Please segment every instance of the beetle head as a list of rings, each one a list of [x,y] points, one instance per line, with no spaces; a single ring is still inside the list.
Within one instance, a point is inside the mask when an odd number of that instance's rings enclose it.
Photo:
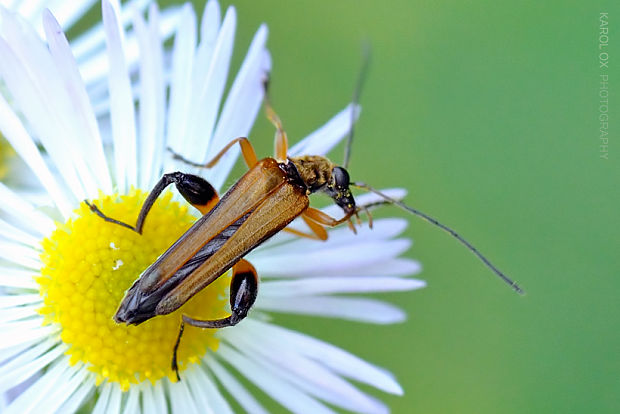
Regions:
[[[355,200],[350,190],[350,178],[348,173],[344,167],[334,166],[331,172],[331,177],[323,189],[324,192],[333,199],[336,204],[343,209],[346,214],[350,216],[356,212],[356,207]]]

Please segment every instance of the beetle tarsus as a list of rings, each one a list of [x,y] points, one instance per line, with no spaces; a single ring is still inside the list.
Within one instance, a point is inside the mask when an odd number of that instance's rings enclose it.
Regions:
[[[90,203],[88,200],[84,200],[84,202],[89,208],[92,212],[96,214],[100,217],[107,222],[113,223],[124,227],[134,231],[140,234],[142,233],[136,229],[137,228],[121,221],[111,218],[105,215],[94,203]]]
[[[184,321],[182,321],[180,327],[178,336],[174,346],[172,362],[171,367],[173,371],[174,371],[176,375],[177,381],[181,381],[181,379],[179,374],[178,359],[177,354],[178,356],[178,350],[180,343],[180,341],[184,331]]]
[[[190,160],[184,157],[180,154],[174,151],[171,147],[167,147],[167,150],[172,154],[172,158],[190,166],[200,168],[206,168],[204,164],[205,163],[198,163]]]

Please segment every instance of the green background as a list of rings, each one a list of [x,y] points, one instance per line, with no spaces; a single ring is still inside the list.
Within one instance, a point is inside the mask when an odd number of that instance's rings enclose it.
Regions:
[[[351,176],[379,187],[400,186],[410,190],[406,201],[457,229],[527,290],[527,296],[518,297],[453,238],[412,216],[407,235],[416,241],[407,255],[422,262],[426,290],[380,296],[406,308],[410,320],[397,326],[374,326],[322,319],[278,316],[276,321],[326,339],[394,372],[405,390],[404,397],[381,396],[396,413],[620,413],[619,245],[620,118],[616,91],[620,91],[620,6],[614,2],[390,1],[315,1],[235,1],[238,13],[237,65],[259,23],[266,22],[271,30],[268,44],[273,57],[272,98],[293,142],[325,122],[350,100],[361,61],[362,41],[367,40],[372,44],[372,65],[361,99],[363,110],[357,129],[350,170]],[[611,102],[609,160],[599,158],[599,74],[609,73]],[[611,73],[598,67],[599,12],[609,12]],[[251,134],[260,154],[271,154],[273,129],[261,118]],[[402,215],[397,209],[386,208],[376,215]],[[342,160],[341,146],[332,153],[333,160]]]
[[[406,202],[454,227],[525,288],[527,295],[521,298],[504,285],[469,252],[443,232],[412,216],[407,236],[416,241],[408,255],[422,262],[426,290],[378,296],[404,307],[410,316],[406,324],[375,326],[333,320],[276,315],[275,321],[334,343],[394,372],[405,390],[404,397],[379,395],[397,413],[620,413],[620,332],[618,328],[619,226],[618,220],[620,164],[618,97],[620,89],[620,7],[617,2],[389,1],[313,1],[237,1],[238,27],[234,64],[237,68],[258,25],[266,21],[270,30],[269,47],[273,58],[271,96],[293,143],[324,123],[350,100],[361,61],[362,41],[372,44],[372,66],[362,96],[363,113],[357,129],[350,170],[352,178],[380,187],[402,186],[410,190]],[[599,157],[599,75],[609,74],[610,108],[608,161]],[[599,12],[610,13],[610,70],[599,69]],[[260,155],[272,152],[273,128],[261,117],[250,136]],[[375,215],[402,215],[397,209],[387,208]],[[342,146],[333,151],[333,160],[342,160]],[[202,13],[203,1],[195,1],[197,10]]]

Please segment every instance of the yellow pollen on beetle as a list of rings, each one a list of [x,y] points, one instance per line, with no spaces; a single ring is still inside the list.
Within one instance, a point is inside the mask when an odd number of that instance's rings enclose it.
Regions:
[[[43,240],[42,271],[37,280],[43,300],[39,313],[45,316],[43,324],[57,324],[60,328],[60,338],[67,346],[71,364],[82,362],[97,375],[97,384],[104,381],[117,382],[125,392],[132,385],[147,380],[154,382],[164,377],[176,382],[176,377],[171,368],[173,349],[179,330],[182,315],[186,314],[198,319],[219,319],[228,315],[228,292],[230,277],[228,272],[196,295],[178,310],[168,315],[155,317],[137,326],[116,323],[113,318],[126,291],[146,268],[187,230],[196,219],[187,206],[171,200],[172,193],[168,192],[157,200],[146,219],[142,235],[113,223],[106,222],[82,203],[66,223],[59,224],[50,237]],[[134,225],[147,193],[132,189],[128,195],[101,196],[92,202],[109,217]],[[218,344],[214,329],[200,329],[187,326],[178,353],[180,370],[197,361],[208,349],[217,350]]]

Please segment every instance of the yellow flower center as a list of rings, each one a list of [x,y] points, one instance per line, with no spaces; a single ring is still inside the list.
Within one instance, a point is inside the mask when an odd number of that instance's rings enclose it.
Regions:
[[[4,138],[0,133],[0,179],[5,177],[8,170],[8,162],[15,154],[13,149],[10,145]]]
[[[188,207],[171,200],[172,193],[168,192],[158,200],[148,214],[142,235],[116,224],[105,222],[82,203],[70,220],[59,226],[43,243],[41,276],[37,278],[44,303],[39,312],[45,316],[45,324],[58,324],[61,329],[61,340],[69,346],[67,354],[71,355],[71,363],[84,362],[89,369],[97,374],[97,384],[105,380],[119,383],[123,390],[128,390],[131,385],[149,379],[152,383],[164,377],[177,380],[170,367],[173,349],[178,334],[182,313],[201,319],[215,319],[227,316],[229,272],[194,297],[178,310],[168,315],[155,317],[137,326],[129,326],[114,322],[113,317],[126,291],[146,268],[190,227],[197,218],[188,212]],[[218,344],[214,329],[199,329],[187,326],[178,353],[180,370],[198,361],[208,348],[216,351]],[[129,195],[102,196],[93,202],[108,216],[133,225],[147,193],[132,189]]]

